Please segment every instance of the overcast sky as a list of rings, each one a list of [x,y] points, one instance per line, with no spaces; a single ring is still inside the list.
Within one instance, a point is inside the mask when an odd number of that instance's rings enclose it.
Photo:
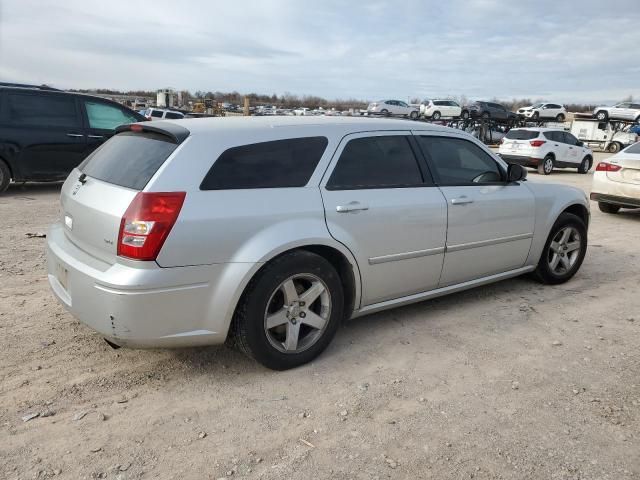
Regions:
[[[511,1],[493,0],[402,1],[346,0],[174,1],[100,0],[0,0],[0,80],[52,85],[61,88],[155,89],[169,86],[177,89],[271,93],[315,94],[329,98],[356,98],[363,99],[453,96],[465,95],[471,99],[520,97],[565,102],[593,102],[618,100],[629,95],[640,98],[640,4],[638,0]]]

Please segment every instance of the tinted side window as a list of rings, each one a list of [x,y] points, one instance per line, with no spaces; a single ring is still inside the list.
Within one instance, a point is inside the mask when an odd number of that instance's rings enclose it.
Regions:
[[[417,138],[420,146],[429,160],[432,167],[436,171],[440,185],[462,185],[476,183],[490,183],[502,181],[502,173],[495,160],[474,143],[461,139],[446,137],[439,137],[419,136]],[[483,174],[484,174],[481,179],[477,178]]]
[[[561,132],[551,131],[547,131],[543,132],[543,134],[548,140],[553,141],[562,141],[561,135],[557,135]]]
[[[448,102],[444,101],[434,101],[433,104],[439,106],[444,106],[448,105]]]
[[[151,112],[151,116],[155,118],[162,118],[163,114],[164,113],[160,110],[152,110]]]
[[[366,188],[386,188],[406,186],[418,186],[423,184],[423,179],[416,159],[406,136],[380,136],[353,139],[349,141],[342,152],[327,184],[327,188],[332,190]]]
[[[164,118],[169,119],[183,119],[184,117],[182,114],[178,113],[171,112],[167,112]]]
[[[137,121],[137,119],[131,115],[127,115],[123,110],[117,107],[110,105],[97,102],[92,102],[86,101],[85,105],[90,128],[101,129],[106,129],[113,130],[119,125],[132,123]]]
[[[9,120],[15,125],[22,125],[56,127],[79,127],[81,123],[77,112],[75,100],[74,96],[58,95],[42,95],[16,94],[10,93],[7,97]]]
[[[201,190],[244,189],[288,187],[301,187],[307,184],[326,148],[328,141],[326,137],[306,137],[257,143],[230,148],[221,154],[202,181]]]
[[[571,145],[576,145],[577,141],[577,140],[572,134],[565,132],[561,132],[563,136],[563,141],[568,144]]]

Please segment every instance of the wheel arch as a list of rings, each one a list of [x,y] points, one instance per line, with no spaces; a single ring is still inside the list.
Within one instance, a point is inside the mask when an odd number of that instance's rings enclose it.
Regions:
[[[15,179],[15,174],[14,169],[11,163],[8,161],[2,156],[0,156],[0,162],[2,162],[8,169],[10,173],[12,179]]]

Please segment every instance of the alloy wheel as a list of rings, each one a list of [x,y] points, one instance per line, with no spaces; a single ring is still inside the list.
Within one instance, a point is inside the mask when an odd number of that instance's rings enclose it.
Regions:
[[[288,278],[279,285],[270,296],[264,315],[264,330],[269,343],[280,352],[289,354],[302,352],[316,343],[322,336],[329,322],[332,307],[330,294],[327,285],[318,277],[312,274],[297,274]]]
[[[547,256],[549,266],[551,271],[557,275],[564,275],[572,268],[579,257],[581,252],[581,239],[579,231],[574,226],[566,226],[558,231],[550,243]]]
[[[550,158],[546,158],[544,161],[544,170],[545,174],[549,174],[552,172],[553,168],[553,160]]]

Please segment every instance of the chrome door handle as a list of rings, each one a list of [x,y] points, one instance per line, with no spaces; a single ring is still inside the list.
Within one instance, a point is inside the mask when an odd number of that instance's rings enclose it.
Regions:
[[[101,135],[88,135],[88,138],[99,139],[103,138],[103,136]]]
[[[82,137],[84,136],[81,134],[71,133],[67,133],[68,138],[69,137],[75,137],[73,138]]]
[[[460,196],[462,197],[454,198],[451,200],[451,204],[456,205],[460,205],[472,203],[474,202],[474,200],[465,196]]]
[[[336,211],[339,213],[345,213],[359,211],[364,211],[370,208],[366,205],[362,204],[359,202],[353,201],[346,205],[340,205],[336,206]]]

